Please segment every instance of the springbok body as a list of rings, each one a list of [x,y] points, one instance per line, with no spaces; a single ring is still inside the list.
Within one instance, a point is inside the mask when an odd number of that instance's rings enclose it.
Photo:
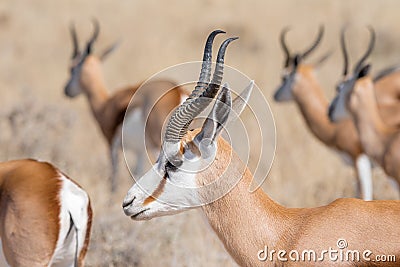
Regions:
[[[400,162],[400,153],[396,151],[399,148],[396,136],[399,131],[397,124],[397,120],[398,114],[391,114],[387,111],[393,111],[400,104],[394,94],[392,99],[383,93],[385,87],[380,87],[379,92],[383,100],[381,106],[377,96],[378,90],[374,90],[375,85],[373,80],[369,75],[370,65],[365,64],[365,61],[371,52],[373,48],[375,40],[375,35],[372,29],[370,29],[372,37],[368,50],[356,66],[353,73],[340,84],[337,97],[333,100],[329,109],[329,116],[332,121],[339,121],[351,118],[354,122],[357,128],[364,149],[369,156],[381,166],[390,177],[395,178],[400,184],[400,169],[398,165]],[[382,78],[380,86],[387,84],[388,88],[392,85],[387,82],[397,76],[395,72],[394,74],[389,74],[387,79]],[[343,30],[342,35],[342,48],[345,59],[345,65],[347,65],[347,55]],[[392,91],[388,91],[388,96],[390,92],[395,93]],[[388,121],[393,123],[389,125]],[[348,75],[346,70],[345,75]],[[384,118],[388,119],[385,122]]]
[[[92,47],[98,35],[99,29],[96,22],[94,35],[88,43],[85,51],[79,52],[76,34],[73,27],[72,32],[74,48],[72,59],[71,76],[65,88],[65,94],[69,97],[75,97],[82,92],[86,95],[93,114],[104,136],[108,142],[112,167],[111,184],[114,191],[116,183],[115,180],[118,169],[118,155],[121,148],[121,141],[122,123],[126,115],[126,121],[132,123],[126,127],[133,132],[132,134],[136,139],[132,142],[126,144],[131,146],[125,149],[132,151],[136,156],[136,164],[132,174],[138,175],[141,174],[146,154],[141,144],[146,137],[146,147],[148,147],[150,153],[159,149],[161,144],[161,128],[169,113],[177,106],[181,103],[183,98],[187,96],[184,90],[175,83],[167,80],[151,81],[146,83],[128,87],[110,95],[107,90],[105,84],[102,71],[102,59],[111,52],[113,47],[109,49],[99,57],[92,54]],[[130,106],[127,113],[128,106],[133,96],[140,87],[140,96],[136,96]],[[151,109],[151,112],[147,120],[144,115],[149,114]]]
[[[82,188],[49,163],[40,162],[33,160],[17,160],[0,163],[0,235],[4,254],[9,266],[83,266],[84,260],[89,243],[91,226],[92,212],[88,195]]]
[[[294,249],[300,252],[314,250],[321,257],[330,248],[337,248],[338,240],[344,239],[348,244],[348,250],[371,250],[373,255],[388,254],[400,257],[400,201],[364,201],[357,199],[340,199],[326,206],[314,208],[286,208],[274,202],[260,188],[251,194],[249,190],[253,176],[229,144],[219,136],[230,115],[231,108],[236,111],[244,109],[236,106],[237,100],[231,101],[230,91],[224,86],[219,94],[212,110],[201,129],[188,131],[189,123],[211,102],[206,98],[212,98],[217,94],[222,78],[223,55],[227,44],[233,39],[229,39],[222,44],[218,54],[217,65],[212,81],[207,85],[203,86],[177,109],[168,123],[161,152],[157,162],[128,192],[122,204],[125,214],[135,220],[145,220],[160,216],[172,214],[200,206],[213,229],[237,263],[242,266],[272,266],[283,265],[308,266],[312,264],[319,266],[330,266],[337,264],[348,266],[365,266],[369,260],[363,257],[357,262],[330,261],[327,256],[319,261],[280,261],[277,254],[279,250],[285,250],[287,254],[283,255],[279,252],[280,257],[289,258],[288,253]],[[200,75],[199,84],[204,85],[204,81],[209,82],[209,67],[204,67]],[[274,251],[275,255],[268,254],[268,262],[260,261],[265,246]],[[205,54],[212,50],[206,45]],[[205,65],[212,60],[206,57]],[[368,262],[379,266],[380,262]],[[396,266],[389,262],[384,266]]]
[[[371,172],[371,166],[368,158],[364,153],[355,127],[351,119],[341,121],[337,123],[332,123],[329,119],[327,112],[329,104],[317,79],[315,73],[315,67],[312,65],[304,64],[303,61],[316,47],[322,38],[323,28],[321,28],[319,35],[313,46],[304,53],[300,55],[291,56],[285,42],[285,36],[287,30],[283,31],[281,37],[281,43],[286,55],[285,72],[283,79],[283,84],[279,87],[275,93],[274,98],[278,102],[294,100],[298,106],[304,118],[307,125],[316,138],[326,145],[342,153],[347,161],[354,166],[357,176],[357,194],[365,200],[372,200],[373,196]]]

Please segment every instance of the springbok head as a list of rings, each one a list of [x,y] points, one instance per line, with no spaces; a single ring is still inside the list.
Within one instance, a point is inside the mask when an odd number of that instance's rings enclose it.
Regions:
[[[375,41],[375,33],[372,27],[368,27],[370,34],[370,41],[367,50],[357,63],[354,68],[353,72],[349,75],[349,59],[345,39],[345,28],[342,29],[341,34],[341,48],[344,60],[344,66],[342,80],[338,84],[336,88],[337,94],[331,103],[328,110],[329,117],[332,122],[336,122],[341,120],[350,118],[349,106],[348,106],[351,94],[357,81],[358,80],[368,75],[370,70],[370,64],[366,63],[366,61],[371,53],[374,47]]]
[[[278,102],[282,102],[289,101],[293,100],[293,93],[292,95],[293,86],[297,76],[299,67],[303,62],[317,47],[320,43],[322,39],[324,32],[324,27],[320,26],[318,34],[315,40],[309,48],[304,52],[291,55],[288,47],[286,43],[286,35],[290,29],[288,28],[283,29],[280,36],[280,43],[285,55],[284,68],[282,76],[282,84],[279,86],[274,95],[274,100]],[[320,65],[322,63],[330,56],[331,52],[328,52],[315,63],[314,66]]]
[[[84,49],[82,50],[79,49],[78,39],[76,31],[73,23],[70,28],[70,32],[72,37],[73,50],[71,58],[70,72],[70,76],[64,91],[66,96],[73,98],[80,94],[82,92],[81,83],[82,70],[86,69],[89,75],[95,75],[99,72],[101,63],[118,45],[118,42],[112,45],[106,49],[99,56],[93,55],[93,47],[98,37],[100,29],[99,24],[97,20],[93,20],[94,30],[92,36],[87,43]]]
[[[228,119],[232,109],[239,114],[245,107],[253,86],[253,82],[232,102],[230,92],[226,83],[218,93],[223,76],[224,56],[228,44],[238,38],[227,38],[219,48],[214,74],[211,80],[212,45],[215,36],[224,31],[216,30],[209,35],[205,46],[202,66],[199,79],[195,88],[189,97],[174,112],[170,118],[165,129],[163,144],[157,161],[151,169],[130,188],[123,202],[123,209],[126,215],[136,220],[150,219],[154,217],[177,213],[190,208],[197,207],[208,201],[203,198],[207,193],[199,193],[198,173],[206,169],[211,170],[214,164],[214,160],[217,152],[217,140]],[[188,130],[190,124],[212,101],[217,94],[217,98],[213,107],[201,129]]]

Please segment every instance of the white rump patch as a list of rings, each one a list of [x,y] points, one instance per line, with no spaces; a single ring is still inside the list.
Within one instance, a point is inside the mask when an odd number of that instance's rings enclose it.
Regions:
[[[56,248],[49,266],[55,265],[58,266],[74,266],[75,256],[77,252],[78,257],[83,247],[86,235],[88,220],[88,209],[89,199],[87,193],[65,176],[61,174],[62,185],[60,195],[60,201],[61,205],[60,209],[60,230]],[[77,236],[78,234],[78,251],[76,252]],[[73,222],[75,226],[71,225],[71,216]]]

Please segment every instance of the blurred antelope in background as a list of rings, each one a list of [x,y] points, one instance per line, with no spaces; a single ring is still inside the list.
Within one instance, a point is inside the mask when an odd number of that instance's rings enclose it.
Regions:
[[[399,74],[396,72],[386,72],[386,75],[381,75],[379,79],[375,79],[375,84],[373,78],[369,75],[370,65],[365,62],[373,49],[375,41],[375,34],[372,28],[370,28],[371,39],[367,51],[354,68],[353,73],[348,74],[348,56],[345,41],[344,29],[342,32],[341,41],[345,64],[343,81],[339,85],[337,91],[337,95],[332,102],[329,109],[329,116],[332,121],[339,121],[350,118],[354,121],[359,133],[363,147],[367,154],[382,167],[389,176],[395,178],[398,184],[400,183],[400,138],[398,124],[398,120],[399,114],[386,112],[389,110],[395,110],[400,104],[398,98],[395,98],[391,101],[387,101],[393,94]],[[380,79],[387,81],[377,88]],[[382,98],[384,101],[383,107],[379,103]],[[387,87],[382,87],[386,83]]]
[[[302,53],[291,55],[285,40],[286,35],[289,30],[288,28],[284,29],[281,34],[280,41],[285,57],[284,71],[282,85],[275,91],[274,98],[277,102],[295,101],[300,110],[307,125],[316,138],[326,145],[340,152],[345,158],[349,162],[353,165],[357,176],[357,196],[367,200],[373,200],[373,194],[371,172],[371,165],[367,156],[365,155],[358,136],[357,131],[351,119],[343,120],[337,123],[332,123],[329,119],[327,112],[329,103],[319,83],[315,74],[315,68],[325,60],[329,54],[323,56],[315,65],[303,63],[304,61],[317,47],[321,41],[324,33],[324,28],[320,26],[318,36],[309,49]]]
[[[89,198],[86,192],[76,183],[51,164],[32,160],[17,160],[0,163],[0,235],[4,254],[9,266],[83,266],[84,259],[88,248],[91,230],[92,212]]]
[[[79,50],[77,35],[74,27],[71,25],[71,31],[73,46],[71,73],[69,80],[65,88],[65,95],[72,98],[83,92],[87,98],[93,114],[104,136],[108,142],[112,166],[111,183],[112,191],[116,186],[116,177],[118,169],[118,154],[121,149],[122,125],[125,116],[126,116],[127,128],[130,132],[132,142],[128,142],[126,149],[132,151],[136,156],[135,170],[132,170],[134,175],[141,174],[147,153],[143,149],[141,143],[146,137],[146,143],[150,153],[159,150],[161,143],[161,131],[163,123],[172,109],[179,105],[187,95],[182,88],[172,81],[165,80],[153,81],[142,84],[127,87],[118,91],[111,95],[106,88],[102,71],[102,62],[106,56],[110,54],[116,46],[114,45],[107,49],[99,56],[93,55],[93,46],[99,34],[99,26],[96,20],[94,22],[94,32],[83,51]],[[135,97],[127,113],[128,106],[134,94],[141,86],[141,93],[140,97]],[[158,98],[162,92],[168,92],[159,99]],[[145,115],[151,113],[146,121]]]
[[[252,84],[237,98],[233,102],[227,84],[218,93],[223,73],[224,54],[226,47],[235,38],[229,38],[221,45],[217,58],[217,65],[210,83],[211,56],[203,62],[208,67],[202,68],[198,85],[191,95],[174,113],[169,120],[165,131],[163,145],[157,162],[128,192],[122,204],[125,214],[135,220],[147,220],[159,216],[175,214],[191,208],[201,207],[209,223],[222,242],[229,253],[240,266],[275,266],[283,264],[275,257],[267,262],[259,261],[260,251],[267,246],[271,250],[302,251],[306,250],[323,251],[330,247],[337,247],[338,238],[348,242],[349,249],[363,251],[367,249],[378,255],[386,254],[400,256],[400,201],[365,201],[350,198],[337,200],[326,206],[314,208],[287,208],[279,205],[271,199],[259,188],[251,194],[249,190],[253,177],[249,170],[232,148],[220,135],[222,130],[234,111],[241,113],[251,92]],[[202,128],[188,131],[190,123],[208,106],[217,93],[217,99]],[[318,261],[318,266],[331,266],[336,263],[326,258],[322,261]],[[367,265],[366,258],[349,264],[363,266]],[[286,261],[285,265],[299,265],[299,262]],[[366,239],[366,235],[375,237]],[[388,266],[392,263],[384,263]]]
[[[373,79],[375,89],[375,93],[378,106],[379,112],[384,122],[388,125],[398,128],[400,127],[400,64],[395,66],[389,67],[379,72]],[[341,48],[344,60],[344,64],[342,80],[337,87],[337,91],[340,91],[342,87],[349,83],[353,82],[356,77],[356,70],[359,71],[365,63],[372,51],[375,43],[375,33],[372,28],[369,28],[371,35],[371,39],[369,47],[364,55],[360,59],[355,66],[354,73],[349,73],[349,58],[345,41],[345,28],[343,28],[341,32]]]

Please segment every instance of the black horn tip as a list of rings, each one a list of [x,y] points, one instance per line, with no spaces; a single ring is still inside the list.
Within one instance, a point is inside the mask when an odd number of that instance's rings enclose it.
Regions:
[[[206,50],[212,49],[211,48],[211,46],[213,42],[215,37],[216,37],[216,35],[223,33],[225,34],[227,32],[220,30],[214,30],[214,31],[210,33],[207,39],[206,46]]]
[[[370,26],[367,26],[368,29],[370,33],[370,41],[367,50],[360,60],[358,62],[354,69],[354,72],[358,73],[364,64],[364,63],[373,51],[375,45],[376,37],[374,29]]]
[[[322,25],[320,25],[319,29],[318,34],[314,42],[309,49],[305,51],[302,55],[303,59],[304,58],[310,55],[321,42],[322,38],[324,34],[324,26]]]
[[[235,40],[239,39],[239,37],[233,37],[226,39],[222,44],[220,50],[223,49],[225,49],[228,45],[230,43]]]
[[[227,46],[233,41],[239,39],[239,37],[232,37],[227,39],[222,43],[218,52],[217,59],[217,63],[223,63],[224,61],[224,57]]]
[[[225,33],[225,31],[219,30],[214,30],[214,31],[210,33],[207,39],[206,44],[204,50],[203,57],[203,61],[207,62],[211,62],[212,52],[212,45],[214,40],[216,36],[217,35],[221,33]]]
[[[70,32],[71,31],[75,31],[75,23],[74,22],[70,22],[69,25]]]
[[[95,17],[94,17],[90,20],[92,20],[92,24],[93,24],[95,28],[99,28],[99,22],[97,18]]]
[[[370,31],[374,32],[374,29],[372,25],[367,25],[367,27]]]
[[[325,29],[325,28],[324,24],[320,24],[319,28],[319,32],[320,34],[324,33]]]
[[[341,39],[343,39],[345,36],[346,30],[347,32],[347,27],[346,26],[342,26],[340,32]]]
[[[223,33],[224,35],[226,32],[222,30],[217,29],[219,30],[215,30],[209,35],[214,35],[215,37],[215,35]]]
[[[72,22],[71,21],[69,28],[72,38],[73,48],[72,59],[73,59],[79,54],[78,39],[74,23]]]
[[[290,26],[286,26],[286,27],[282,29],[280,36],[280,44],[285,54],[285,60],[284,66],[286,69],[289,65],[290,61],[290,52],[286,43],[286,34],[290,31],[291,27]]]
[[[291,30],[291,26],[288,26],[284,27],[281,31],[280,36],[281,40],[285,38],[287,33]]]
[[[345,76],[348,74],[349,62],[348,54],[346,45],[345,36],[347,28],[347,25],[343,25],[345,26],[342,26],[340,34],[340,38],[341,50],[343,55],[344,61],[344,66],[343,70],[342,75]]]
[[[376,34],[374,29],[373,26],[369,25],[367,25],[367,29],[368,29],[371,35],[372,40],[375,41],[374,39],[375,39]]]
[[[92,18],[92,23],[94,28],[93,35],[91,39],[92,43],[93,42],[97,39],[100,29],[100,25],[99,22],[97,18]]]

